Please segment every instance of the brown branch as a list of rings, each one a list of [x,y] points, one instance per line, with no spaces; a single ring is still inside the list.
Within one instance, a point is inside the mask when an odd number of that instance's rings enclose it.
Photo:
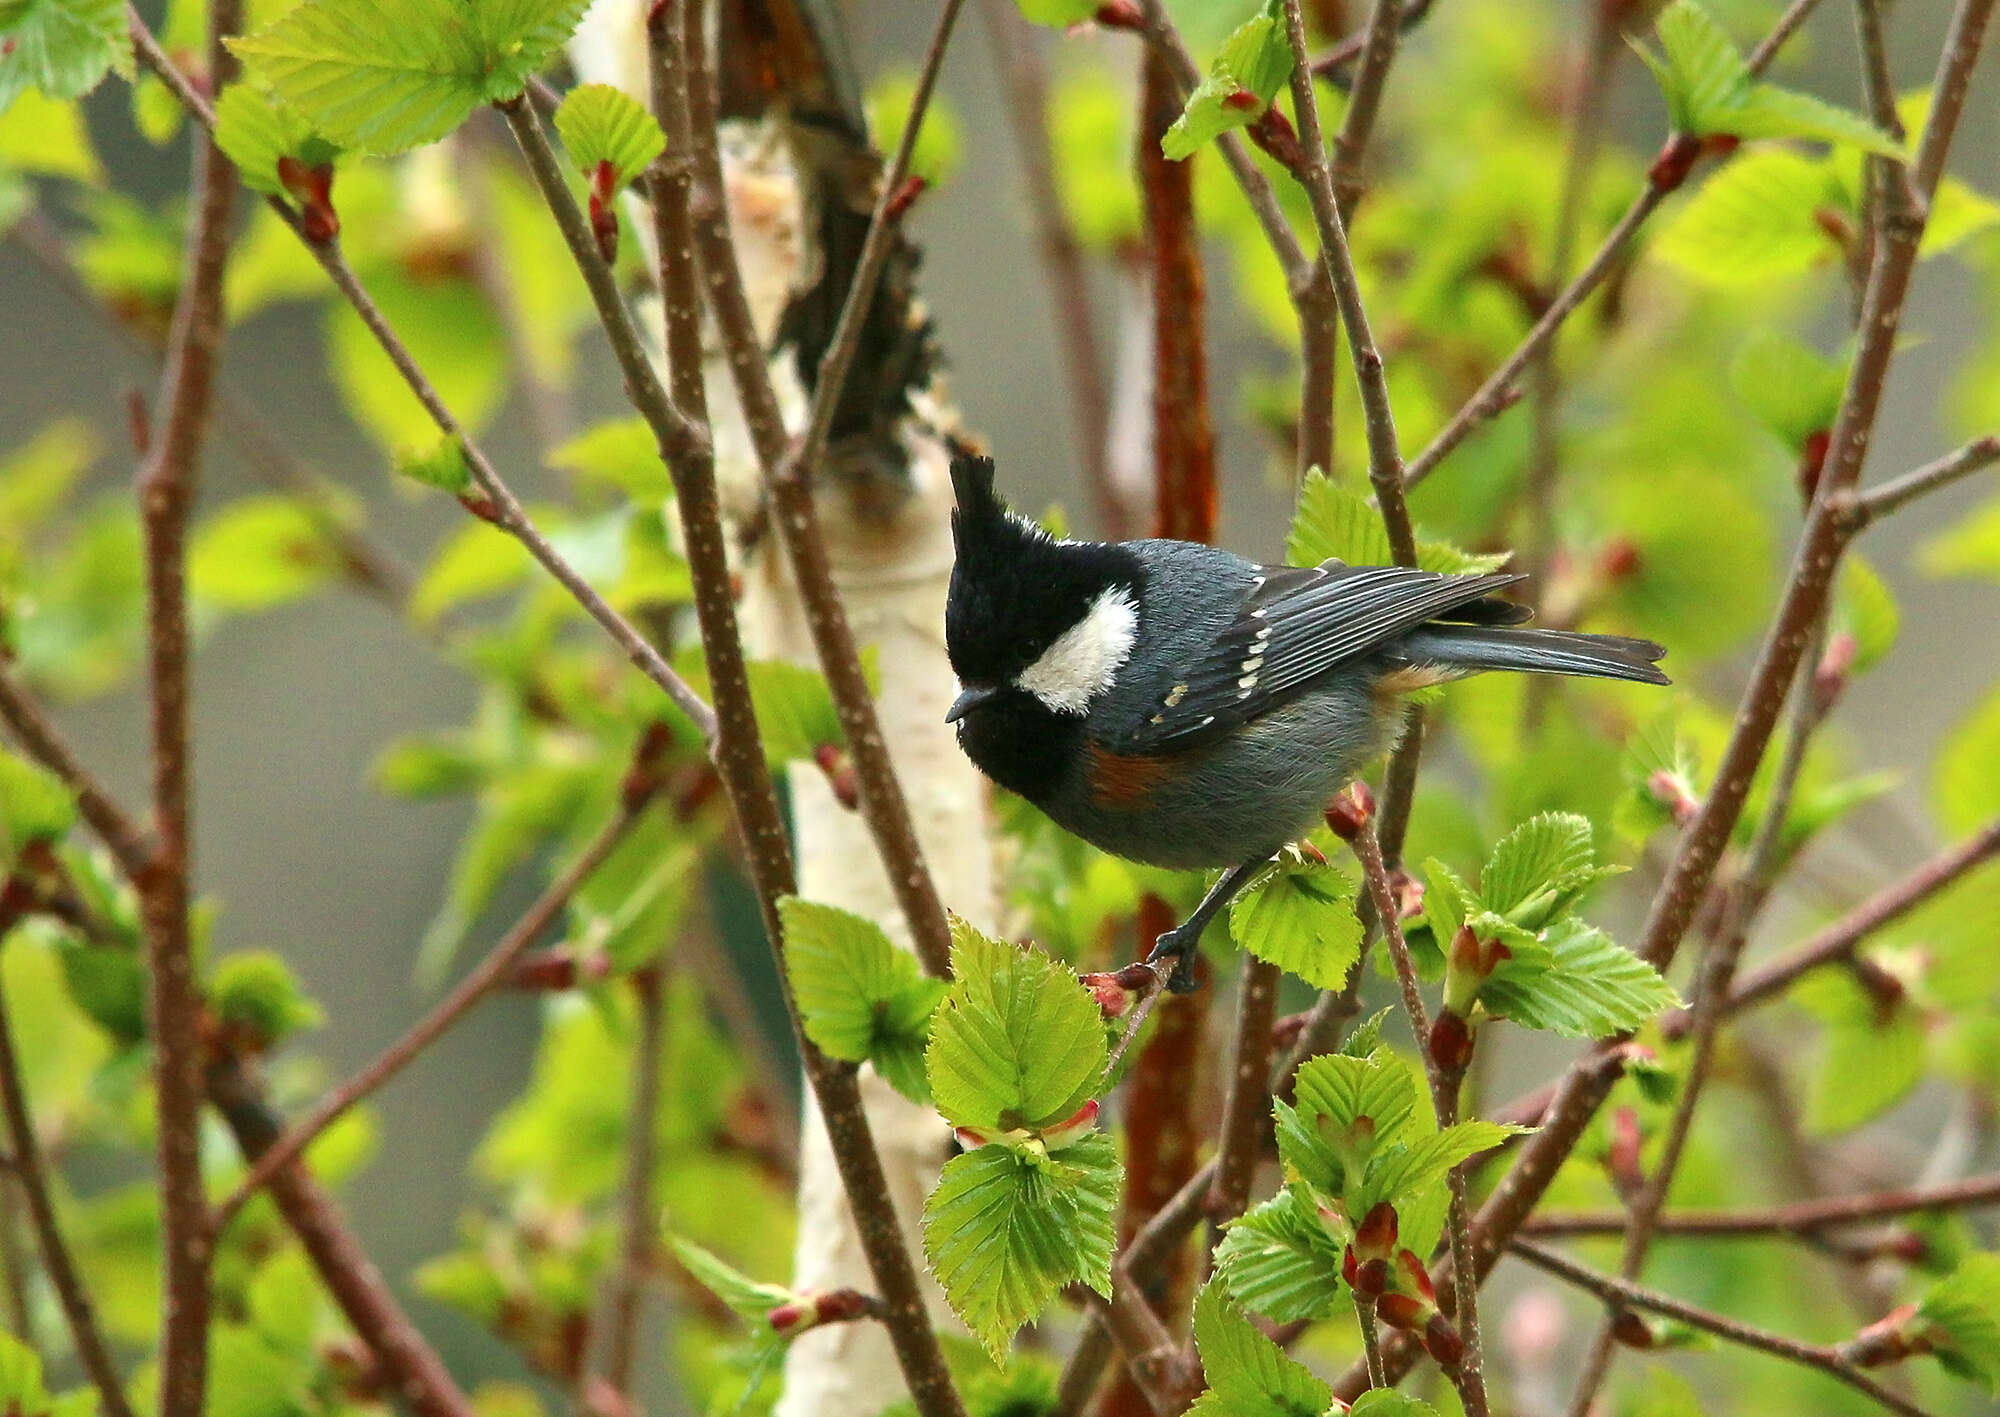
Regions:
[[[961,0],[946,0],[931,41],[898,149],[882,181],[870,226],[828,350],[819,367],[808,427],[796,450],[791,445],[771,382],[766,356],[749,307],[728,225],[720,160],[715,150],[713,105],[705,79],[688,87],[696,187],[688,194],[701,270],[771,503],[772,518],[798,584],[800,606],[854,762],[861,809],[912,937],[913,950],[929,974],[950,976],[948,923],[885,742],[820,529],[813,485],[822,468],[836,406],[853,363],[868,309],[898,224],[894,209]]]
[[[49,1164],[41,1150],[26,1091],[25,1079],[12,1039],[4,996],[0,996],[0,1106],[4,1106],[10,1149],[8,1168],[23,1197],[45,1274],[67,1322],[78,1361],[97,1390],[101,1404],[110,1417],[134,1417],[114,1359],[98,1325],[91,1294],[72,1257],[59,1224],[49,1186]],[[0,939],[14,923],[7,908],[0,905]]]
[[[1112,1297],[1097,1304],[1103,1323],[1125,1359],[1126,1369],[1154,1412],[1164,1417],[1184,1411],[1199,1390],[1199,1370],[1191,1356],[1175,1341],[1121,1261],[1112,1264]]]
[[[388,1379],[391,1392],[421,1417],[474,1417],[474,1409],[426,1340],[400,1307],[376,1267],[348,1229],[336,1203],[303,1163],[295,1162],[274,1176],[268,1188],[274,1204],[297,1238],[350,1326],[367,1346]],[[261,1089],[236,1058],[224,1055],[209,1066],[206,1093],[232,1132],[243,1155],[253,1162],[281,1136],[282,1123]]]
[[[1404,471],[1382,358],[1371,333],[1326,154],[1306,43],[1300,0],[1285,0],[1286,23],[1294,58],[1290,81],[1304,154],[1304,183],[1310,198],[1321,244],[1319,259],[1325,265],[1346,332],[1361,396],[1369,455],[1369,476],[1397,564],[1416,565],[1414,534],[1404,499]],[[1392,52],[1394,0],[1379,0],[1370,41],[1387,10],[1391,22],[1382,28]]]
[[[1048,122],[1048,80],[1034,31],[1011,0],[983,0],[982,12],[1004,98],[1004,110],[1019,158],[1043,272],[1049,290],[1052,318],[1064,362],[1064,381],[1070,401],[1080,467],[1105,539],[1122,540],[1136,533],[1138,518],[1111,474],[1108,445],[1110,401],[1082,247],[1064,208],[1055,179],[1054,156]]]
[[[665,1004],[661,968],[656,962],[638,970],[629,977],[638,1013],[626,1123],[624,1165],[619,1194],[620,1254],[603,1309],[603,1349],[598,1371],[616,1392],[630,1397],[645,1286],[656,1248],[654,1237],[659,1224],[653,1183],[659,1155],[658,1118],[661,1094],[661,1062],[665,1036]]]
[[[1627,1282],[1602,1275],[1544,1246],[1516,1239],[1509,1248],[1534,1266],[1590,1292],[1609,1305],[1643,1309],[1680,1321],[1726,1341],[1822,1371],[1904,1417],[1927,1417],[1926,1411],[1874,1381],[1829,1346],[1805,1343],[1740,1322]]]
[[[1333,146],[1332,183],[1342,220],[1349,220],[1362,189],[1362,163],[1377,118],[1402,24],[1403,0],[1375,0],[1365,29],[1344,117]],[[1318,66],[1310,64],[1299,48],[1298,66],[1308,85]],[[1301,137],[1310,143],[1308,164],[1321,149],[1306,133],[1306,124],[1301,122]],[[1302,103],[1294,89],[1295,106]]]
[[[1762,1209],[1736,1212],[1685,1212],[1663,1216],[1659,1223],[1660,1234],[1692,1238],[1810,1236],[1825,1229],[1919,1212],[1938,1212],[2000,1206],[2000,1173],[1989,1173],[1946,1184],[1819,1199]],[[1621,1234],[1629,1220],[1625,1212],[1611,1213],[1550,1213],[1535,1217],[1521,1227],[1521,1234],[1547,1238]]]
[[[269,1143],[232,1190],[215,1208],[211,1225],[219,1237],[247,1201],[294,1161],[333,1123],[395,1077],[463,1018],[472,1008],[509,978],[514,966],[564,910],[574,895],[624,838],[638,814],[623,807],[529,907],[486,957],[423,1017],[358,1073],[326,1095],[307,1115]]]
[[[359,317],[440,432],[459,447],[475,484],[490,505],[478,508],[480,514],[523,544],[533,558],[604,628],[632,662],[667,695],[707,739],[715,732],[713,713],[638,629],[614,609],[549,543],[482,450],[459,423],[347,263],[337,241],[316,242],[305,234],[296,211],[275,196],[266,202],[305,245]],[[128,18],[138,60],[164,81],[203,128],[213,130],[213,110],[166,55],[140,17],[128,5]],[[694,452],[685,420],[673,420],[674,441],[666,460],[670,468]]]
[[[1782,993],[1794,980],[1813,969],[1852,958],[1855,949],[1869,937],[1955,883],[1962,876],[2000,854],[2000,818],[1970,837],[1941,853],[1877,893],[1785,955],[1747,973],[1730,994],[1722,1010],[1728,1016],[1762,1004]],[[1670,1020],[1670,1033],[1686,1032],[1687,1023]]]
[[[1241,1215],[1247,1206],[1250,1190],[1270,1116],[1269,1081],[1272,1025],[1281,970],[1244,950],[1238,996],[1236,1032],[1219,1131],[1213,1179],[1203,1202],[1210,1223],[1220,1225]]]
[[[732,808],[779,977],[785,980],[783,932],[776,901],[797,889],[784,819],[763,752],[736,617],[711,446],[704,440],[698,458],[676,471],[677,495],[702,640],[718,707],[714,758]],[[926,1309],[915,1266],[905,1243],[852,1067],[829,1059],[804,1036],[789,987],[782,991],[808,1083],[818,1103],[859,1240],[881,1298],[881,1317],[915,1406],[922,1417],[964,1417],[962,1405]],[[706,422],[699,312],[695,184],[720,180],[702,44],[702,8],[690,5],[654,9],[647,22],[653,101],[672,154],[695,154],[694,173],[677,163],[662,162],[654,186],[662,288],[670,317],[666,326],[670,373],[684,407]],[[724,305],[743,321],[749,316],[725,223],[715,252],[706,274],[735,299],[716,301],[717,318],[727,328]],[[719,223],[721,188],[710,189]]]
[[[1838,505],[1850,535],[1895,512],[1914,499],[1953,484],[2000,461],[2000,434],[1988,434],[1941,458],[1871,488],[1847,494]]]
[[[1368,34],[1365,27],[1361,32],[1348,36],[1335,45],[1328,53],[1313,61],[1312,67],[1315,77],[1325,79],[1339,86],[1346,76],[1341,72],[1361,58]],[[1411,0],[1402,9],[1399,24],[1401,32],[1406,34],[1415,28],[1427,17],[1433,0]]]
[[[204,1405],[211,1302],[207,1213],[200,1158],[203,1004],[190,935],[191,863],[189,716],[191,640],[187,614],[186,539],[225,325],[223,288],[236,186],[235,173],[211,139],[195,141],[190,191],[194,214],[186,236],[182,290],[176,302],[158,397],[162,428],[136,478],[145,565],[153,823],[158,842],[152,859],[136,878],[147,958],[149,1035],[152,1044],[162,1231],[162,1313],[158,1400],[163,1417],[197,1417]],[[226,40],[241,24],[239,0],[211,0],[207,14],[207,60],[217,85],[234,73]]]
[[[26,753],[65,784],[75,798],[81,816],[105,844],[125,875],[135,879],[148,868],[153,858],[153,847],[143,827],[120,806],[100,780],[90,771],[18,681],[4,658],[0,658],[0,721],[4,721]]]

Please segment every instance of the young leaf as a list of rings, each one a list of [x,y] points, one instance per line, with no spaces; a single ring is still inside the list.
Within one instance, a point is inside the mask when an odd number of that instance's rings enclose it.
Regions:
[[[812,1042],[833,1057],[856,1062],[867,1060],[903,1094],[921,1103],[930,1100],[923,1062],[933,1012],[945,989],[944,982],[923,977],[912,955],[896,948],[871,920],[831,906],[786,896],[777,903],[784,926],[786,967],[805,1032]]]
[[[1016,0],[1017,7],[1023,16],[1033,23],[1059,28],[1065,28],[1091,20],[1099,7],[1099,0]]]
[[[665,148],[665,136],[658,123],[646,109],[617,88],[603,83],[583,84],[569,91],[554,115],[554,124],[574,164],[588,177],[603,163],[611,164],[616,187],[621,189],[647,168]]]
[[[1327,1318],[1339,1312],[1343,1299],[1340,1276],[1344,1247],[1321,1221],[1314,1202],[1296,1187],[1288,1186],[1231,1223],[1215,1253],[1216,1270],[1243,1307],[1279,1322]]]
[[[1212,65],[1209,76],[1190,93],[1183,113],[1161,138],[1162,153],[1171,160],[1182,160],[1226,131],[1250,125],[1260,117],[1287,80],[1293,61],[1285,29],[1272,5],[1233,31]]]
[[[934,188],[944,182],[958,166],[963,141],[952,108],[935,95],[927,109],[910,158],[909,173]],[[905,71],[880,76],[870,85],[866,104],[870,132],[876,147],[883,152],[896,152],[914,101],[916,85],[915,73]]]
[[[13,0],[0,8],[0,112],[4,112],[27,87],[37,87],[48,99],[73,99],[91,90],[112,67],[128,77],[134,70],[125,7],[116,0]]]
[[[209,518],[195,530],[188,552],[188,582],[194,595],[214,606],[231,611],[253,612],[271,609],[308,595],[336,572],[341,558],[314,517],[299,502],[279,495],[242,497]]]
[[[1804,1121],[1809,1133],[1824,1136],[1850,1131],[1876,1118],[1907,1096],[1922,1079],[1927,1056],[1926,1035],[1919,1010],[1900,999],[1886,1008],[1846,970],[1819,969],[1797,982],[1791,996],[1825,1025],[1818,1065],[1811,1072]]]
[[[1830,431],[1847,381],[1845,364],[1822,356],[1795,338],[1762,325],[1745,338],[1730,366],[1730,384],[1739,401],[1795,456],[1812,435]]]
[[[1934,799],[1940,820],[1948,831],[1963,834],[1977,830],[2000,811],[2000,780],[1991,767],[2000,760],[2000,689],[1990,693],[1946,738],[1933,764]]]
[[[1384,565],[1394,560],[1379,513],[1366,498],[1342,485],[1315,468],[1308,471],[1287,540],[1287,561],[1296,565],[1315,565],[1332,557],[1352,565]],[[1442,542],[1419,540],[1416,550],[1420,568],[1446,574],[1487,573],[1506,563],[1507,555],[1474,555]]]
[[[573,437],[547,454],[550,465],[585,479],[616,487],[637,504],[656,505],[673,496],[673,486],[667,467],[659,455],[657,441],[642,417],[603,420]]]
[[[1894,647],[1900,628],[1900,613],[1893,591],[1869,560],[1851,552],[1843,559],[1831,627],[1836,634],[1845,634],[1853,639],[1854,656],[1848,672],[1858,675],[1872,668]]]
[[[306,0],[257,33],[231,42],[252,76],[333,142],[366,152],[389,155],[432,142],[454,129],[478,105],[518,97],[531,77],[572,33],[588,0]]]
[[[1197,1297],[1194,1315],[1195,1336],[1209,1389],[1190,1410],[1190,1417],[1323,1417],[1333,1402],[1331,1388],[1307,1368],[1289,1357],[1272,1341],[1250,1324],[1229,1302],[1222,1285],[1211,1281]]]
[[[1838,261],[1842,247],[1819,222],[1821,212],[1843,210],[1848,203],[1830,164],[1788,149],[1775,147],[1742,153],[1707,179],[1685,205],[1671,216],[1649,246],[1652,253],[1704,284],[1741,288],[1801,274]]]
[[[1107,1054],[1102,1015],[1096,1000],[1069,969],[1037,951],[991,939],[954,916],[952,962],[955,983],[934,1018],[927,1058],[931,1087],[938,1109],[952,1125],[987,1132],[1036,1131],[1071,1117],[1098,1087]]]
[[[950,1159],[924,1210],[924,1250],[931,1267],[952,1307],[998,1363],[1018,1326],[1035,1317],[1066,1284],[1081,1282],[1108,1296],[1115,1213],[1122,1174],[1110,1136],[1095,1132],[1057,1154],[985,1145]]]
[[[706,1249],[677,1235],[669,1235],[668,1239],[679,1261],[697,1281],[730,1309],[753,1322],[764,1321],[770,1310],[796,1301],[799,1296],[784,1286],[753,1280]]]
[[[1360,957],[1362,929],[1354,908],[1355,884],[1334,866],[1289,855],[1231,903],[1229,915],[1231,938],[1259,958],[1293,973],[1319,989],[1340,989]]]
[[[1364,1392],[1348,1409],[1348,1417],[1437,1417],[1437,1410],[1430,1404],[1392,1388],[1376,1388]]]
[[[472,476],[461,445],[456,439],[441,438],[427,448],[413,447],[398,451],[394,459],[394,469],[399,474],[453,496],[463,495],[473,488]]]
[[[2000,1254],[1980,1253],[1966,1258],[1953,1273],[1933,1288],[1919,1306],[1917,1316],[1939,1362],[1956,1375],[1982,1384],[1989,1393],[2000,1392]]]
[[[1413,1140],[1399,1150],[1387,1151],[1369,1169],[1365,1186],[1366,1205],[1385,1200],[1399,1203],[1443,1181],[1451,1169],[1462,1161],[1501,1145],[1508,1137],[1532,1129],[1488,1121],[1468,1121]]]
[[[207,995],[220,1023],[238,1031],[251,1046],[260,1050],[273,1046],[295,1032],[319,1027],[325,1018],[319,1006],[305,994],[291,968],[273,951],[249,951],[228,956],[217,964]]]
[[[310,168],[334,161],[339,149],[316,135],[310,124],[251,83],[237,82],[226,87],[215,105],[216,142],[238,170],[245,184],[258,191],[283,197],[289,191],[279,174],[280,159],[291,158]]]
[[[1599,930],[1570,919],[1548,930],[1548,954],[1517,950],[1513,959],[1503,960],[1479,990],[1478,1001],[1492,1013],[1527,1027],[1552,1031],[1566,1036],[1599,1038],[1628,1031],[1680,1003],[1678,995],[1653,968]]]
[[[46,770],[0,746],[0,865],[10,866],[19,859],[21,850],[31,844],[57,841],[68,832],[75,819],[75,805],[63,783]]]
[[[1593,831],[1589,820],[1572,813],[1544,813],[1518,825],[1496,844],[1481,873],[1479,900],[1486,909],[1511,918],[1525,907],[1538,907],[1542,897],[1557,897],[1594,873]],[[1540,921],[1521,920],[1522,924],[1535,929]]]
[[[785,661],[759,660],[746,665],[752,697],[762,729],[766,758],[776,767],[792,761],[811,761],[818,746],[845,742],[837,713],[824,677],[815,669]]]

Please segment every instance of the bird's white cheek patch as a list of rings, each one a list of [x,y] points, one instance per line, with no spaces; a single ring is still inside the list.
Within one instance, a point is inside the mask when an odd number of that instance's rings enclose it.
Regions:
[[[1137,634],[1137,608],[1128,589],[1115,586],[1099,595],[1084,616],[1017,677],[1016,683],[1056,712],[1074,714],[1085,713],[1092,699],[1109,688],[1131,653]]]

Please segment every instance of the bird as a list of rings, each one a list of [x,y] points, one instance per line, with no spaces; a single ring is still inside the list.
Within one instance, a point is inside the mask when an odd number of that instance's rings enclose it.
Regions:
[[[1532,611],[1499,595],[1527,578],[1513,573],[1448,574],[1401,566],[1261,565],[1222,549],[1168,538],[1107,542],[1062,539],[1010,509],[996,491],[993,460],[961,452],[952,459],[954,560],[945,608],[946,650],[960,689],[947,714],[962,751],[987,778],[1030,802],[1066,831],[1111,854],[1153,867],[1222,870],[1188,919],[1159,936],[1148,959],[1175,993],[1195,989],[1194,952],[1207,924],[1282,848],[1306,835],[1331,800],[1372,760],[1393,748],[1405,721],[1405,694],[1491,669],[1666,684],[1660,643],[1630,637],[1522,627]]]

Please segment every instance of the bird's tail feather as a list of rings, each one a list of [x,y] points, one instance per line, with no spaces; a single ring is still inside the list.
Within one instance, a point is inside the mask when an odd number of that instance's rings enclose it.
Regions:
[[[1503,670],[1665,684],[1672,682],[1653,663],[1665,654],[1664,647],[1652,641],[1628,637],[1553,630],[1430,624],[1406,636],[1397,648],[1412,663],[1434,663],[1467,670]]]

